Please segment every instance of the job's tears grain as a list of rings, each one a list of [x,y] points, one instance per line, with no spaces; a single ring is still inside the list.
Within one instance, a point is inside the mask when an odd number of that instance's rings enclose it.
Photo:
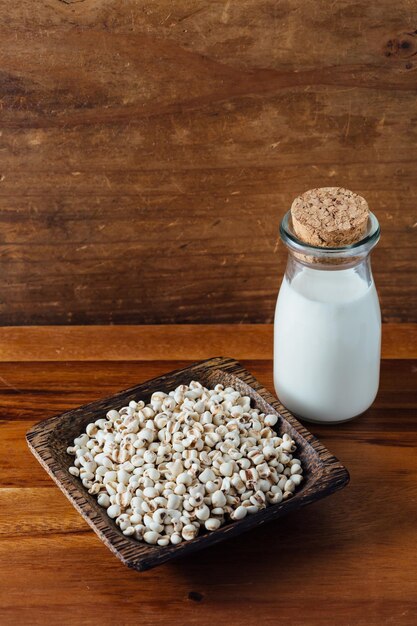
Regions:
[[[214,531],[227,521],[241,519],[266,507],[291,497],[303,478],[301,461],[293,457],[295,444],[288,434],[278,435],[273,429],[277,422],[277,415],[267,415],[251,407],[249,396],[242,396],[235,388],[216,385],[213,390],[205,388],[198,381],[191,381],[189,385],[181,385],[168,394],[161,391],[155,392],[147,405],[142,401],[133,401],[119,410],[111,409],[105,417],[89,424],[67,452],[76,457],[69,473],[79,478],[90,494],[94,495],[124,534],[149,543],[164,546],[194,539],[201,530]]]

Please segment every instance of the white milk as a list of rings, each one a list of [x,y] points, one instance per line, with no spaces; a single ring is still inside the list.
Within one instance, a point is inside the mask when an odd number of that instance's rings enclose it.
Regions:
[[[362,413],[372,404],[378,389],[380,356],[380,331],[381,325],[379,304],[373,280],[370,285],[353,269],[333,271],[303,268],[290,283],[285,276],[278,297],[275,316],[274,345],[274,383],[277,394],[283,405],[296,415],[311,421],[330,422],[344,421]]]

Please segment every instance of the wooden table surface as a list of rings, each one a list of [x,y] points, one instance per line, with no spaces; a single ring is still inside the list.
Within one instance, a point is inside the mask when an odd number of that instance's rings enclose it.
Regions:
[[[272,391],[271,326],[0,328],[0,389],[2,429],[0,460],[0,623],[4,625],[73,624],[128,625],[249,624],[330,625],[416,625],[417,613],[416,521],[417,517],[417,332],[414,326],[385,325],[380,391],[374,406],[358,420],[337,427],[311,426],[312,430],[349,469],[352,481],[345,490],[277,522],[194,555],[144,573],[128,570],[113,556],[64,497],[27,449],[24,434],[35,422],[187,364],[191,360],[223,353],[237,358]]]

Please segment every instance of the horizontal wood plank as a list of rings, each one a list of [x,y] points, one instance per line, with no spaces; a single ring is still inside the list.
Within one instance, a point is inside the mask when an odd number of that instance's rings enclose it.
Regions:
[[[115,361],[198,360],[222,355],[240,359],[261,360],[273,358],[273,325],[262,325],[240,324],[238,325],[216,325],[100,326],[11,327],[0,327],[0,362],[51,361]],[[417,358],[417,325],[409,324],[384,324],[382,336],[382,357],[388,359],[400,359]]]

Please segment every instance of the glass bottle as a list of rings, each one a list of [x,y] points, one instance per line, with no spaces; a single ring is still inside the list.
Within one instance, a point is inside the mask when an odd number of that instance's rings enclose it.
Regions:
[[[306,421],[332,423],[347,421],[363,413],[374,401],[379,385],[381,331],[381,317],[379,303],[370,265],[370,252],[379,240],[380,230],[377,218],[370,212],[367,233],[363,239],[353,244],[338,248],[322,248],[306,244],[297,238],[293,231],[290,210],[281,221],[280,236],[289,251],[286,271],[277,300],[274,329],[274,383],[276,392],[282,404],[295,415]]]

